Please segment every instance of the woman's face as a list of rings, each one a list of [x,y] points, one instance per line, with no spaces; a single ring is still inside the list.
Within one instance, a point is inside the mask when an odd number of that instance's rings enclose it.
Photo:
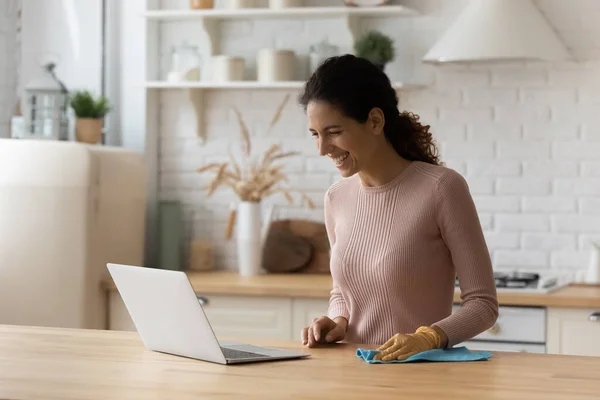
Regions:
[[[320,101],[311,101],[307,106],[307,114],[309,122],[309,129],[316,140],[320,155],[330,157],[343,177],[349,177],[357,173],[372,160],[380,139],[383,139],[383,113],[378,109],[373,109],[369,115],[369,119],[364,123],[360,123],[353,119],[345,116],[328,102]]]

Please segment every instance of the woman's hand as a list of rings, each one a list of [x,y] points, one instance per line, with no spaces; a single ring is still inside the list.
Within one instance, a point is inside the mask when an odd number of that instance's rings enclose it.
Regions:
[[[384,344],[378,348],[379,352],[374,357],[375,360],[389,361],[396,360],[404,360],[416,354],[429,350],[440,348],[440,336],[437,331],[429,327],[421,327],[413,334],[397,334],[393,336]]]
[[[311,326],[303,328],[301,332],[301,340],[303,345],[308,345],[308,347],[312,347],[316,344],[320,344],[336,342],[344,339],[347,327],[347,322],[345,318],[339,317],[332,320],[325,316],[319,318],[315,318]]]

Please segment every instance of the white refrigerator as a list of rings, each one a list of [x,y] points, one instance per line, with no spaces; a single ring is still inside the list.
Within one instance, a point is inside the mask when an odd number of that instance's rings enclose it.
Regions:
[[[68,142],[37,140],[0,139],[0,324],[102,329],[107,327],[106,297],[100,283],[108,276],[105,264],[109,262],[143,265],[146,200],[146,170],[142,154],[117,148]]]

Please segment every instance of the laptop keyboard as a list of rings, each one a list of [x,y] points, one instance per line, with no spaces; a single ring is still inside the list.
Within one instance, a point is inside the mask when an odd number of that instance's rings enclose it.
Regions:
[[[240,350],[233,349],[225,347],[221,347],[221,348],[226,359],[231,359],[254,358],[261,358],[268,357],[263,354],[248,352]]]

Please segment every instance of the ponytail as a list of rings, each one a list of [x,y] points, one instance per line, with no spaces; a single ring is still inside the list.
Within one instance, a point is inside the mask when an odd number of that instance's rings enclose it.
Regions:
[[[419,116],[411,112],[403,111],[396,114],[395,120],[391,121],[386,121],[384,132],[386,138],[400,156],[411,161],[420,161],[440,166],[439,153],[432,135],[429,125],[422,125],[419,121]]]

